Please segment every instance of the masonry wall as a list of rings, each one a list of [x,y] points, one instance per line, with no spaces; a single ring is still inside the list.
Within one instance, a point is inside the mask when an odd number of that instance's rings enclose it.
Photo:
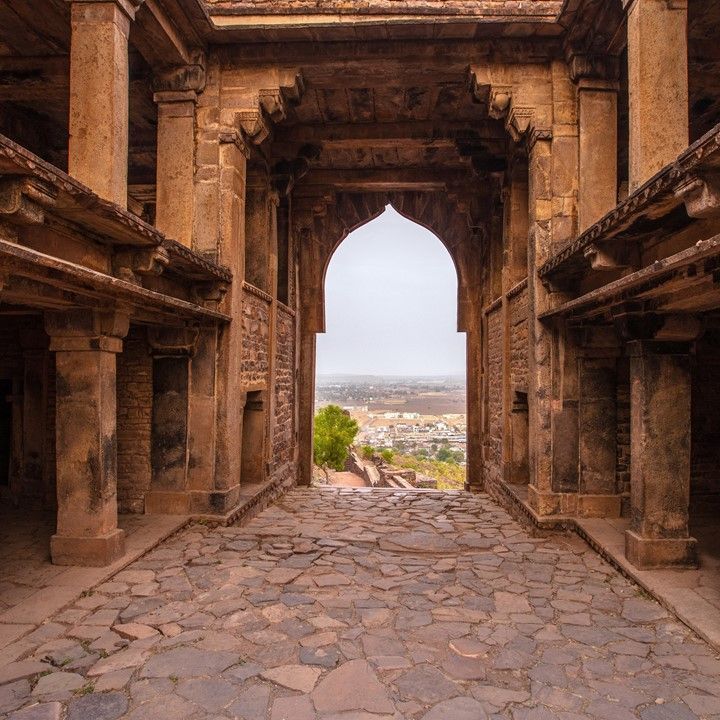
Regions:
[[[152,371],[152,362],[145,329],[134,325],[124,341],[123,352],[117,356],[117,429],[118,451],[118,508],[120,512],[144,513],[144,496],[151,484],[151,469]]]
[[[528,315],[529,311],[527,286],[509,298],[510,346],[510,367],[511,391],[527,392],[528,382],[528,360],[529,356]]]
[[[258,388],[267,386],[269,369],[270,304],[269,298],[263,297],[264,293],[247,287],[243,292],[242,323],[243,334],[242,339],[242,366],[241,371],[242,383],[244,387]]]
[[[277,317],[274,405],[274,431],[272,440],[271,467],[271,476],[274,481],[290,482],[294,479],[295,469],[295,387],[294,378],[295,356],[295,315],[279,305]]]
[[[498,304],[487,316],[487,396],[487,437],[485,443],[485,474],[487,479],[493,482],[499,481],[502,476],[503,407],[503,367],[504,333],[502,305]]]
[[[631,418],[630,393],[630,371],[628,358],[619,358],[617,365],[616,405],[617,439],[616,490],[622,497],[622,516],[630,517],[630,483],[631,461],[631,438],[630,434]]]

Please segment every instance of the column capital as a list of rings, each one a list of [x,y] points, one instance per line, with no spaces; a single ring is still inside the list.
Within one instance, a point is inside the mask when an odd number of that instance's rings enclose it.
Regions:
[[[687,10],[688,6],[688,0],[652,0],[652,2],[661,3],[665,5],[668,10]],[[623,11],[626,13],[630,13],[637,6],[649,0],[622,0],[623,6]]]
[[[572,51],[569,55],[568,60],[569,71],[571,80],[578,85],[580,89],[612,90],[617,91],[620,68],[619,57],[605,54],[600,55],[577,52]]]
[[[148,343],[151,349],[151,354],[155,357],[191,357],[195,352],[199,335],[199,327],[169,327],[149,326],[148,331]]]
[[[51,339],[50,350],[71,352],[90,351],[98,351],[116,353],[122,352],[122,339],[126,336],[129,329],[129,318],[127,314],[111,311],[75,309],[62,312],[45,312],[45,329]]]
[[[161,72],[156,75],[153,82],[154,98],[155,102],[159,103],[185,101],[190,99],[195,100],[197,95],[204,90],[206,83],[206,59],[203,51],[197,51],[188,64],[172,67]]]
[[[73,6],[114,6],[121,11],[130,21],[134,20],[137,11],[146,0],[65,0]]]

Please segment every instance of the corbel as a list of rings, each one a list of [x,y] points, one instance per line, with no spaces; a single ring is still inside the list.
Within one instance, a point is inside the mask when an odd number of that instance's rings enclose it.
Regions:
[[[24,177],[9,177],[0,180],[0,214],[12,224],[26,226],[43,224],[46,210],[54,205],[57,196],[57,192],[54,187],[36,178]]]
[[[148,342],[151,354],[156,357],[192,357],[195,352],[199,335],[199,328],[194,325],[185,327],[149,326],[147,332]]]
[[[125,249],[117,251],[113,258],[113,272],[119,278],[135,284],[139,284],[141,276],[159,276],[169,264],[170,260],[168,251],[163,246],[156,246],[149,248]]]
[[[212,281],[208,282],[194,284],[191,288],[191,296],[194,303],[212,309],[217,309],[227,293],[229,289],[229,283],[222,281]]]
[[[206,65],[205,56],[202,51],[196,51],[188,64],[170,68],[161,72],[155,77],[153,82],[154,98],[156,102],[165,102],[177,99],[182,100],[193,99],[206,88]]]
[[[240,130],[232,128],[227,128],[222,130],[218,134],[218,142],[222,145],[232,144],[248,159],[250,155],[250,149],[245,135]]]
[[[261,107],[256,109],[239,111],[235,114],[239,129],[250,144],[255,145],[260,145],[272,135],[272,128]]]
[[[620,261],[616,254],[606,247],[602,247],[592,244],[584,248],[583,253],[584,257],[589,261],[591,269],[598,271],[614,271],[626,269],[629,265]]]
[[[720,217],[720,172],[698,174],[692,175],[681,183],[675,190],[675,196],[682,200],[690,217],[702,219]]]

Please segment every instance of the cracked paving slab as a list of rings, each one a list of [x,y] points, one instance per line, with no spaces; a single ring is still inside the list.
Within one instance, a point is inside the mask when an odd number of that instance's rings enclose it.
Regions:
[[[199,718],[249,720],[571,720],[720,720],[720,656],[575,537],[533,538],[488,496],[463,493],[330,489],[294,489],[243,527],[190,526],[0,652],[0,716],[14,720]]]

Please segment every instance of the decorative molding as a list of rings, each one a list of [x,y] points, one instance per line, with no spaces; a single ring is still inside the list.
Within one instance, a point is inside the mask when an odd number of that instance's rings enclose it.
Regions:
[[[582,257],[586,247],[602,243],[631,223],[633,218],[646,213],[662,199],[671,198],[676,202],[685,201],[683,193],[692,195],[703,191],[692,181],[702,173],[701,166],[713,157],[713,163],[720,161],[720,124],[679,156],[677,160],[663,169],[597,222],[574,240],[563,247],[538,269],[539,277],[545,279],[557,274],[573,259]],[[677,197],[675,193],[680,193],[682,197]]]
[[[245,291],[249,294],[254,296],[268,303],[272,303],[273,299],[271,295],[249,283],[247,281],[243,281],[243,291]]]

